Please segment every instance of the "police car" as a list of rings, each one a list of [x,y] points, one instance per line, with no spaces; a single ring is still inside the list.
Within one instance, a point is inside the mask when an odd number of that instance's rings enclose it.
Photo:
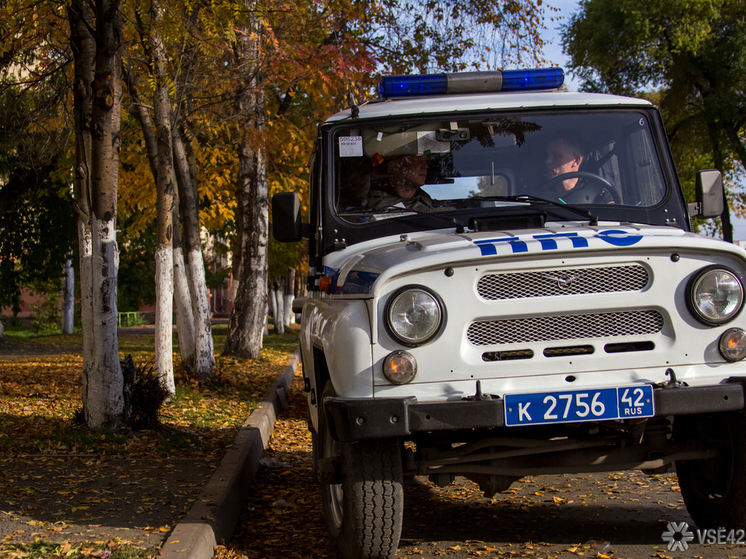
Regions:
[[[317,475],[330,536],[341,558],[389,558],[395,555],[402,527],[404,477],[427,476],[441,486],[461,475],[475,481],[489,498],[525,475],[641,469],[650,472],[676,471],[687,508],[699,527],[746,526],[744,390],[746,338],[743,310],[746,251],[692,231],[691,217],[715,217],[723,211],[722,179],[718,170],[702,170],[697,175],[697,203],[686,204],[657,109],[643,99],[562,91],[561,68],[497,72],[385,77],[379,86],[380,100],[336,114],[320,125],[311,164],[308,219],[302,223],[299,197],[293,192],[273,197],[273,233],[279,241],[309,240],[309,297],[302,302],[301,349]]]

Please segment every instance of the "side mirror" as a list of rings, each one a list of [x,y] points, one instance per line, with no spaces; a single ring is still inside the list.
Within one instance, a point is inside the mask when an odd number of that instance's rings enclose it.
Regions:
[[[719,216],[724,212],[724,196],[722,178],[721,172],[716,169],[709,169],[697,171],[695,186],[696,194],[696,204],[690,204],[690,213],[693,217],[712,218]]]
[[[273,234],[276,240],[280,242],[296,242],[302,240],[302,228],[300,202],[298,195],[294,191],[275,194],[272,199],[272,224]]]

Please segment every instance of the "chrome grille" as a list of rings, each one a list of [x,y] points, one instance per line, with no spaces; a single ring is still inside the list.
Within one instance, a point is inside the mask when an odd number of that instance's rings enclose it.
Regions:
[[[597,293],[625,292],[642,290],[647,284],[649,279],[647,268],[638,264],[590,268],[559,269],[539,271],[496,273],[486,275],[479,279],[477,289],[479,296],[488,300],[498,300]]]
[[[551,316],[473,322],[467,330],[467,340],[477,346],[562,340],[655,334],[662,330],[664,319],[659,312],[653,310],[636,311],[590,314]]]

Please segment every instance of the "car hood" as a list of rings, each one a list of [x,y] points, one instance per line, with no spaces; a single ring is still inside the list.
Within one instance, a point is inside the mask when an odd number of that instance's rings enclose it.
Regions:
[[[736,253],[742,258],[746,257],[746,251],[737,246],[708,237],[691,233],[672,227],[620,224],[604,224],[597,226],[569,226],[565,223],[538,229],[515,231],[468,232],[459,234],[442,231],[430,231],[378,239],[354,245],[326,256],[323,275],[333,276],[332,289],[334,294],[354,296],[376,296],[378,290],[389,278],[419,270],[434,269],[519,258],[535,258],[537,253],[548,252],[611,251],[627,249],[647,250],[663,248],[710,251],[718,250]]]

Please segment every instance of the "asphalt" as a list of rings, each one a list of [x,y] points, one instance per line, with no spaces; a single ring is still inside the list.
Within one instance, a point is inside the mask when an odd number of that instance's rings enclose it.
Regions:
[[[262,404],[255,409],[236,435],[233,446],[227,451],[220,464],[194,503],[190,511],[175,527],[161,549],[161,556],[167,559],[209,559],[213,557],[216,545],[230,540],[237,525],[251,485],[260,467],[260,461],[268,444],[277,415],[287,406],[286,394],[300,363],[300,351],[296,351],[268,391]]]

